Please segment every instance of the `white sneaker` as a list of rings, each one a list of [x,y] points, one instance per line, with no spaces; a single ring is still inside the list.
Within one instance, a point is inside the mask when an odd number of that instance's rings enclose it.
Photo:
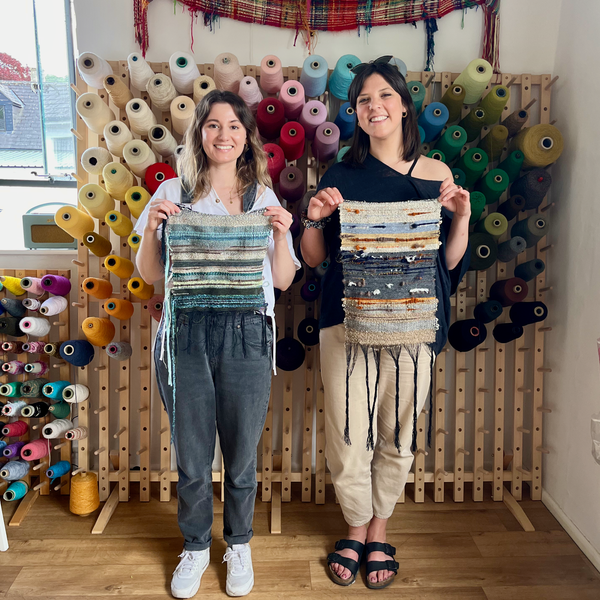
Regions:
[[[210,553],[210,548],[200,551],[188,551],[184,550],[180,557],[181,559],[173,574],[171,585],[171,592],[173,597],[178,598],[192,598],[197,592],[200,586],[201,578],[209,563]]]
[[[237,597],[247,595],[252,590],[254,582],[254,576],[251,558],[251,550],[249,544],[235,544],[227,549],[222,561],[227,563],[227,568],[226,591],[227,595]]]

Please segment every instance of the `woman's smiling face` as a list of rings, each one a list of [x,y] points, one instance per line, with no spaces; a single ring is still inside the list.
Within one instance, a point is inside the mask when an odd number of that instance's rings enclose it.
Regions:
[[[398,128],[402,128],[403,113],[406,109],[403,104],[401,96],[395,91],[385,78],[378,73],[374,73],[366,79],[362,89],[357,99],[356,113],[359,125],[368,136],[384,139],[396,132]]]
[[[214,164],[222,164],[236,161],[244,150],[247,134],[246,130],[238,118],[231,105],[224,103],[214,103],[202,127],[202,142],[203,148],[210,162]]]

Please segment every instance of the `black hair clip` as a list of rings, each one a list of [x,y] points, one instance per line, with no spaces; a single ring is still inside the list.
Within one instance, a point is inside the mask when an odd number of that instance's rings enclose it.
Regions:
[[[386,55],[378,58],[367,63],[361,63],[351,69],[351,72],[356,75],[359,75],[368,65],[373,64],[379,65],[380,64],[387,64],[392,60],[393,56],[391,55]]]

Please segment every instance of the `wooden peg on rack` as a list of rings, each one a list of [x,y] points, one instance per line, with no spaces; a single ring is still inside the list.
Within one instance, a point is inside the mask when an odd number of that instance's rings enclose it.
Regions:
[[[485,388],[478,388],[478,392],[483,393],[489,393],[490,391],[489,389]]]
[[[122,427],[113,435],[114,439],[116,439],[125,432],[127,431],[127,429],[126,427]]]
[[[105,447],[102,447],[94,451],[94,455],[97,456],[106,450]]]
[[[71,132],[78,140],[83,141],[83,136],[78,132],[75,129],[71,128]],[[79,180],[77,175],[75,174],[77,173],[71,173],[71,176],[75,178],[77,180]]]
[[[553,119],[550,123],[550,125],[555,125],[555,124],[557,121],[557,119]],[[542,210],[543,212],[543,209]]]
[[[551,451],[541,446],[537,446],[539,447],[536,447],[536,450],[544,454],[549,454],[550,452]]]
[[[41,482],[33,488],[34,491],[38,491],[39,490],[46,485],[50,484],[49,483],[47,480]]]
[[[72,471],[71,475],[74,476],[80,473],[85,474],[85,470],[83,468],[79,468],[73,471]]]
[[[431,74],[427,80],[424,85],[425,88],[428,88],[431,83],[435,77],[435,73],[431,73]]]
[[[458,447],[457,452],[465,455],[467,456],[471,455],[469,454],[471,453],[463,448],[459,448]]]
[[[120,393],[127,390],[127,386],[122,386],[118,388],[115,388],[115,393]]]
[[[540,251],[541,252],[545,252],[550,249],[554,247],[554,244],[551,244],[541,248]]]
[[[554,84],[559,78],[559,76],[557,75],[545,86],[544,90],[546,91],[551,88]]]
[[[523,109],[523,110],[527,110],[536,103],[537,99],[538,98],[533,98]]]
[[[445,476],[449,475],[449,473],[443,469],[441,468],[436,471],[436,476]]]
[[[525,434],[529,434],[531,433],[530,430],[526,429],[523,427],[517,427],[517,431],[518,431]]]
[[[72,258],[71,263],[77,265],[75,266],[83,267],[81,268],[85,267],[85,264],[78,260]]]
[[[77,302],[73,302],[71,303],[72,307],[79,308],[85,308],[85,305]]]
[[[429,414],[429,410],[424,408],[421,412],[421,414],[427,415]]]
[[[144,371],[148,370],[148,366],[139,366],[138,369],[140,371]]]
[[[166,427],[164,428],[159,431],[159,435],[160,433],[161,435],[167,432],[168,430],[168,428]]]
[[[67,440],[66,442],[62,442],[54,446],[54,450],[58,450],[59,449],[67,446],[69,442]]]
[[[539,372],[544,372],[548,373],[552,372],[552,368],[540,367],[536,370]]]
[[[414,453],[417,455],[421,455],[428,456],[428,452],[421,448],[420,448]]]
[[[485,477],[485,475],[489,475],[491,472],[484,469],[486,468],[483,467],[479,467],[476,472],[478,473],[482,473]]]
[[[478,432],[484,434],[489,434],[490,432],[490,431],[482,427],[481,427],[477,429]]]
[[[522,393],[530,393],[531,391],[531,389],[524,388],[520,387],[519,389],[518,387],[518,391]]]
[[[67,365],[67,363],[63,361],[56,363],[51,366],[54,368],[59,368],[63,367]]]
[[[551,327],[545,326],[547,327],[542,327],[537,330],[540,332],[545,332],[552,331],[552,327]]]
[[[542,406],[538,407],[537,406],[537,411],[540,412],[549,414],[552,413],[552,409]]]
[[[468,373],[470,371],[469,368],[459,368],[458,371],[460,373]]]
[[[470,414],[470,410],[463,408],[459,408],[457,412],[463,414]]]
[[[46,468],[50,465],[47,462],[43,461],[42,461],[36,465],[33,466],[32,470],[35,471],[36,471],[42,468]]]
[[[105,365],[101,365],[99,366],[94,368],[94,371],[97,372],[102,371],[106,369],[106,367]]]
[[[60,326],[60,327],[68,325],[66,324],[68,323],[57,321],[53,322],[52,325],[56,326]]]
[[[548,287],[541,288],[539,291],[540,293],[544,293],[553,289],[553,286],[546,286]]]
[[[442,428],[438,428],[440,429],[437,429],[437,433],[439,433],[445,435],[449,435],[449,431]]]
[[[436,393],[449,394],[449,390],[443,388],[439,388]]]
[[[65,486],[69,483],[68,481],[64,481],[60,483],[53,488],[55,492],[59,490]]]
[[[95,410],[94,409],[94,414],[97,415],[106,410],[106,406],[102,406]]]
[[[138,413],[142,413],[147,411],[148,409],[148,407],[147,406],[143,406],[138,409]]]
[[[77,97],[78,97],[81,95],[81,91],[78,89],[76,85],[72,83],[70,86],[72,90],[73,90]]]
[[[540,212],[544,213],[545,212],[550,209],[554,206],[555,206],[555,203],[553,202],[550,203],[540,209]]]
[[[138,456],[142,454],[147,451],[147,447],[144,447],[140,449],[136,452],[137,457]]]
[[[489,350],[489,348],[488,347],[484,347],[482,348],[478,348],[478,351],[481,352],[488,352]]]
[[[529,476],[531,472],[521,466],[520,466],[516,468],[517,470],[518,471],[525,475],[525,476]]]
[[[509,82],[507,83],[505,87],[510,88],[514,83],[517,79],[517,76],[513,76]]]
[[[518,349],[519,352],[527,352],[531,349],[527,347],[523,347]]]

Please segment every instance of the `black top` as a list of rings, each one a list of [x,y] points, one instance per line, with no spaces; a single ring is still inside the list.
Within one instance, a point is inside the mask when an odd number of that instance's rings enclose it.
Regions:
[[[345,200],[373,202],[398,202],[419,199],[439,198],[441,182],[421,179],[411,176],[416,160],[406,175],[399,173],[369,154],[362,166],[352,166],[344,162],[336,163],[328,169],[320,181],[318,188],[337,187]],[[470,252],[468,248],[460,262],[453,270],[449,271],[446,264],[445,245],[451,227],[452,214],[442,207],[442,221],[440,231],[441,246],[438,253],[436,275],[436,296],[438,300],[437,316],[439,324],[435,342],[432,346],[434,353],[439,354],[446,342],[451,316],[450,298],[468,269],[470,257]],[[337,259],[341,244],[339,211],[335,211],[324,230],[324,236],[331,262],[322,279],[322,297],[320,319],[320,327],[324,328],[343,323],[344,315],[342,300],[344,293],[342,263]]]

